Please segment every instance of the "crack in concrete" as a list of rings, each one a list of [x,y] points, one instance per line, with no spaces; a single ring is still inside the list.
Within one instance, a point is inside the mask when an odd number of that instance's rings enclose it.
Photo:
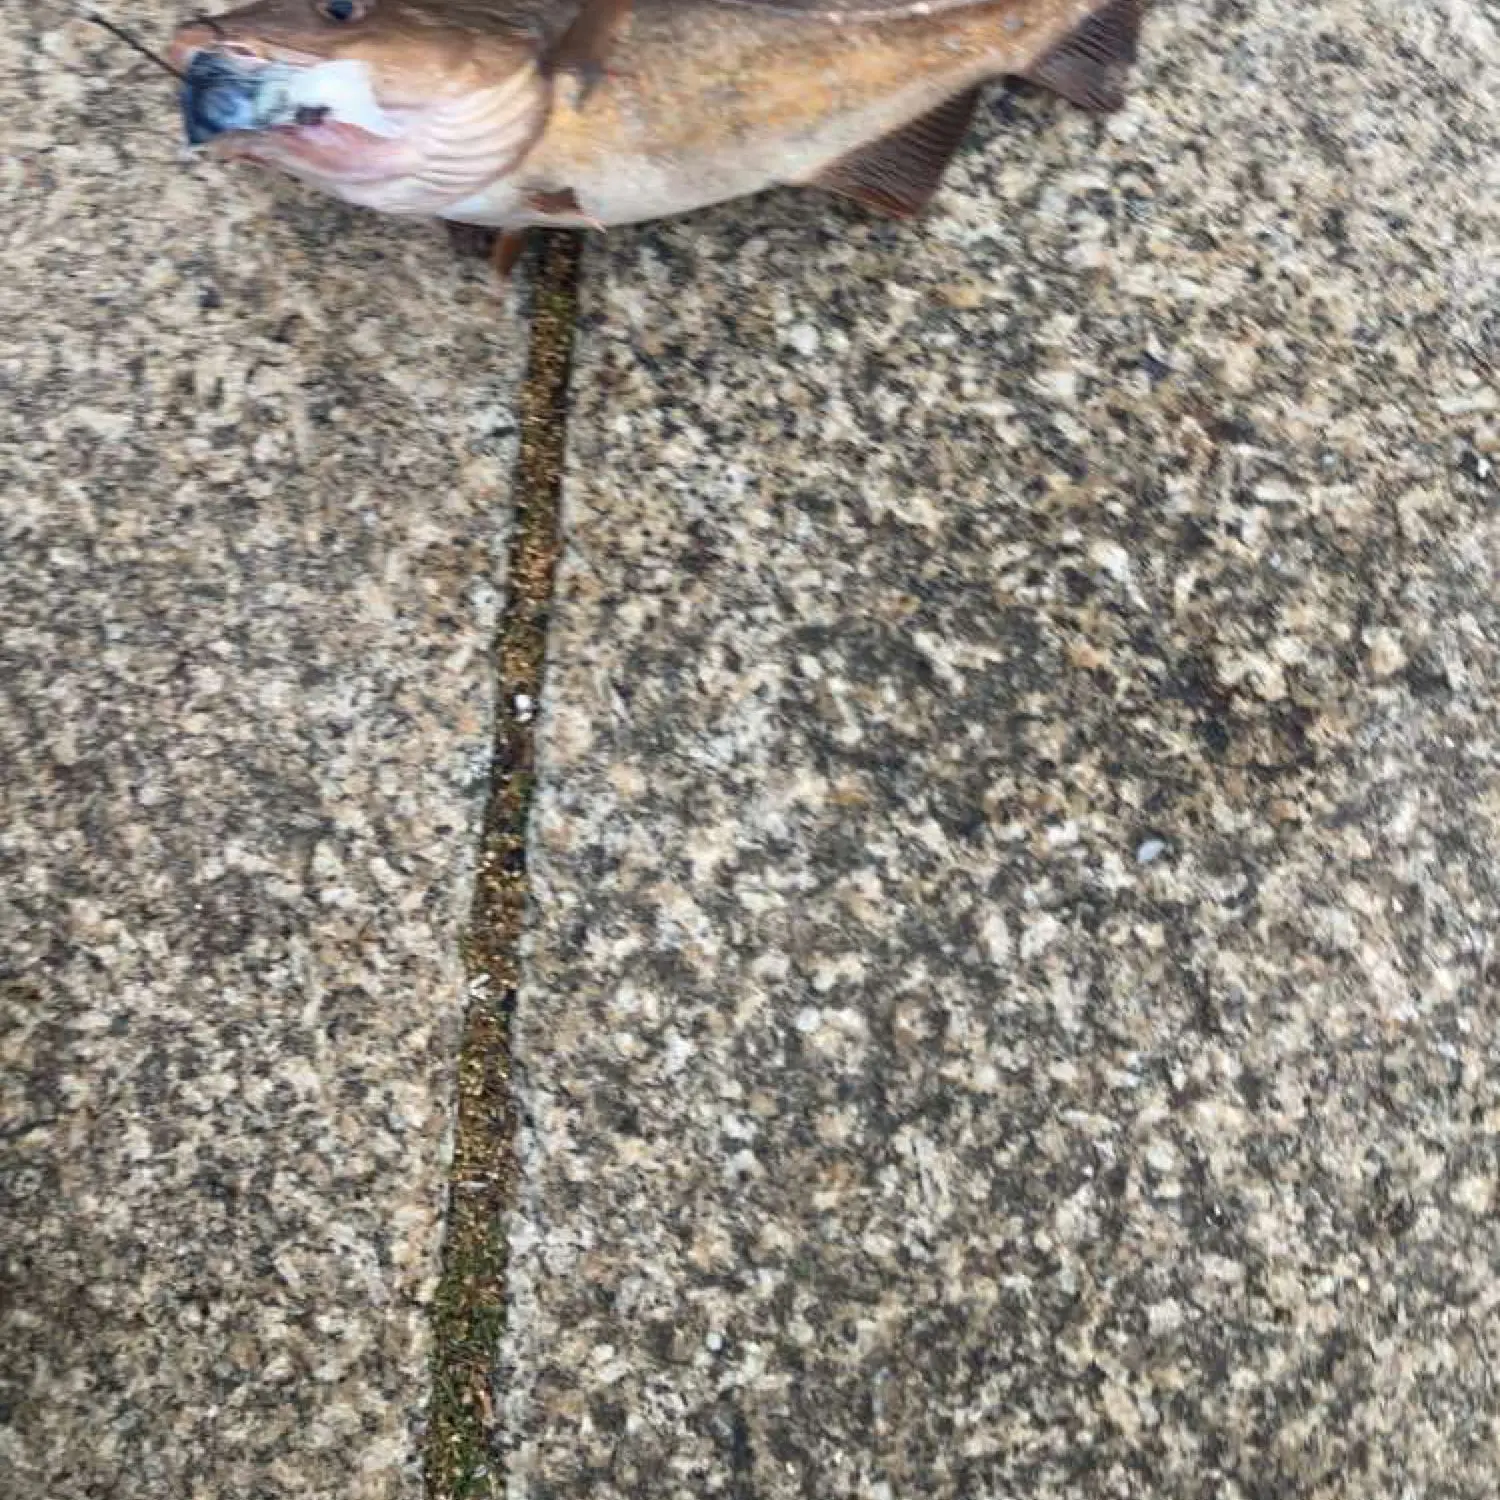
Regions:
[[[435,1299],[431,1410],[424,1456],[429,1500],[456,1500],[503,1493],[503,1479],[492,1471],[495,1419],[489,1391],[505,1317],[506,1223],[516,1188],[515,1115],[510,1073],[510,1026],[519,976],[519,946],[527,909],[526,839],[533,786],[534,724],[544,673],[547,628],[559,547],[559,510],[581,241],[569,233],[542,236],[531,286],[533,304],[528,368],[520,399],[521,432],[513,488],[514,513],[504,605],[495,640],[496,721],[490,785],[465,952],[471,990],[458,1063],[458,1105],[442,1272]]]

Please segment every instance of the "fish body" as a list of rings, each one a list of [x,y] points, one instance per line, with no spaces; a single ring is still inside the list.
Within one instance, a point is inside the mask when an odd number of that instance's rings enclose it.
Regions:
[[[569,26],[549,25],[556,10],[526,10],[526,0],[332,0],[263,0],[215,20],[190,23],[174,39],[172,57],[185,76],[183,101],[190,139],[285,170],[347,200],[384,211],[508,229],[539,225],[611,226],[682,213],[784,184],[822,185],[892,212],[915,212],[928,198],[965,129],[977,86],[1004,75],[1032,77],[1090,108],[1118,104],[1120,75],[1134,55],[1138,0],[869,0],[864,10],[817,9],[818,0],[632,0],[588,0]],[[610,8],[610,23],[590,28],[590,45],[606,49],[585,88],[559,60],[601,6]]]
[[[843,21],[702,0],[638,0],[629,31],[621,37],[604,84],[579,105],[571,88],[557,89],[546,129],[514,173],[450,208],[449,217],[492,226],[564,222],[536,208],[549,190],[572,189],[582,216],[606,226],[690,211],[777,185],[810,184],[848,154],[902,129],[983,81],[1023,68],[1050,34],[1088,15],[1088,6],[1002,3],[955,8],[933,15],[878,21]]]

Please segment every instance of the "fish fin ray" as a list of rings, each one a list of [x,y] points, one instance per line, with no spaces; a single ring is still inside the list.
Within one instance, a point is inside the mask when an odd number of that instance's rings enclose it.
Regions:
[[[634,0],[583,0],[571,22],[547,52],[544,61],[544,71],[553,75],[562,72],[574,73],[581,81],[577,104],[580,108],[605,77],[605,63],[618,32],[632,10]]]
[[[855,200],[870,208],[897,217],[914,217],[925,208],[938,186],[953,155],[969,127],[979,92],[977,88],[961,93],[907,125],[841,157],[807,183]]]
[[[526,247],[529,238],[527,228],[504,229],[495,239],[491,253],[491,265],[497,280],[503,283],[509,280]]]
[[[1085,20],[1077,29],[1019,75],[1027,80],[1046,88],[1082,108],[1102,112],[1118,109],[1124,102],[1125,77],[1135,61],[1142,10],[1141,0],[1111,0]]]

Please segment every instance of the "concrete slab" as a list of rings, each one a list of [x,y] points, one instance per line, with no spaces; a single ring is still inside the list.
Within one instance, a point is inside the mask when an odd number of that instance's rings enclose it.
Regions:
[[[1497,613],[1496,31],[1469,3],[1158,6],[1129,111],[1105,126],[1043,103],[995,100],[926,223],[892,228],[796,194],[614,237],[589,266],[533,862],[537,917],[516,1039],[528,1122],[508,1341],[502,1376],[513,1497],[607,1497],[1489,1496],[1497,1448],[1500,916],[1500,618]]]
[[[458,952],[491,738],[487,647],[496,613],[520,346],[517,327],[435,231],[376,222],[250,172],[179,163],[170,84],[59,3],[9,8],[0,29],[5,204],[0,249],[0,597],[0,933],[6,1022],[0,1092],[2,1491],[8,1497],[409,1496],[421,1492],[414,1438],[427,1384],[428,1330],[462,978]],[[163,1],[129,8],[131,21],[159,41],[179,12]]]

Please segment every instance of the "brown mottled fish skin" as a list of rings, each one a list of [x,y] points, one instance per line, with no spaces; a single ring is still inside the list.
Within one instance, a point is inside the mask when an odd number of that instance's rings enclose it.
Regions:
[[[901,113],[918,102],[927,108],[975,83],[1017,72],[1101,6],[1076,0],[1005,0],[953,7],[930,15],[842,21],[710,0],[638,0],[630,24],[609,61],[609,80],[579,113],[558,100],[546,142],[567,156],[587,156],[648,134],[654,151],[686,156],[713,143],[807,136],[832,116]]]
[[[181,66],[201,53],[298,64],[350,59],[366,64],[376,100],[404,123],[402,139],[379,141],[344,127],[235,131],[216,146],[295,172],[329,191],[373,207],[509,229],[536,224],[613,225],[684,212],[779,184],[818,184],[896,212],[914,212],[925,202],[966,125],[975,86],[1005,75],[1031,76],[1089,107],[1112,108],[1113,80],[1132,57],[1138,0],[943,0],[929,11],[914,0],[866,0],[864,13],[839,15],[831,0],[648,0],[587,0],[570,27],[548,0],[408,0],[369,0],[353,25],[329,25],[309,0],[263,0],[210,23],[191,23],[173,42],[173,58]],[[587,32],[590,89],[560,59]],[[1052,65],[1059,51],[1072,53],[1062,69]],[[506,141],[490,150],[498,124]]]
[[[1023,74],[1031,63],[1102,7],[1094,0],[1009,0],[959,6],[928,15],[844,22],[710,0],[640,0],[609,61],[607,81],[578,109],[565,85],[557,90],[546,130],[517,172],[516,187],[572,185],[586,214],[591,204],[586,186],[613,175],[622,188],[631,171],[670,174],[708,201],[740,195],[746,176],[761,175],[760,185],[811,182],[831,159],[894,131],[975,85],[1007,74]],[[596,216],[610,223],[649,215],[622,204],[631,212]]]

